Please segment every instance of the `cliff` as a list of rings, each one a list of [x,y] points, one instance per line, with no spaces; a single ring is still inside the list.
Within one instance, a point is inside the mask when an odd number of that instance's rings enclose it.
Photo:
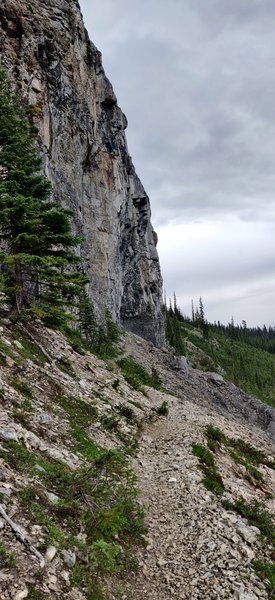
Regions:
[[[116,322],[158,345],[164,342],[164,327],[161,309],[162,293],[162,282],[156,244],[157,237],[151,225],[149,199],[136,173],[128,152],[125,132],[127,121],[118,104],[112,87],[103,70],[100,53],[89,39],[83,23],[79,5],[76,0],[31,0],[30,4],[22,0],[2,0],[0,8],[0,50],[2,63],[6,66],[37,129],[46,174],[52,182],[54,198],[74,211],[73,226],[76,233],[82,235],[83,243],[80,250],[85,271],[91,280],[89,292],[99,317],[107,306]]]

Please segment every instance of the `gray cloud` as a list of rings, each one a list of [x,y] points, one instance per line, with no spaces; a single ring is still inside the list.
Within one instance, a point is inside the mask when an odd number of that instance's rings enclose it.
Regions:
[[[103,53],[103,62],[129,123],[127,138],[136,168],[150,196],[154,225],[169,236],[169,224],[187,224],[220,221],[223,231],[232,217],[240,222],[239,236],[245,235],[245,240],[237,242],[239,255],[246,255],[246,248],[250,249],[242,269],[228,259],[233,242],[226,247],[213,231],[215,251],[204,249],[208,264],[198,272],[188,249],[184,248],[190,263],[190,269],[173,270],[174,258],[168,264],[162,250],[167,245],[160,241],[164,277],[171,287],[195,291],[194,268],[197,273],[196,288],[211,299],[211,290],[231,282],[235,303],[238,295],[234,287],[247,280],[247,287],[239,288],[240,297],[255,298],[255,285],[273,272],[274,243],[270,240],[266,250],[264,229],[258,224],[275,222],[275,49],[274,36],[275,0],[183,0],[141,0],[132,4],[125,0],[80,0],[91,37]],[[213,252],[221,257],[219,268],[215,264]],[[268,321],[274,320],[270,301],[268,311]]]

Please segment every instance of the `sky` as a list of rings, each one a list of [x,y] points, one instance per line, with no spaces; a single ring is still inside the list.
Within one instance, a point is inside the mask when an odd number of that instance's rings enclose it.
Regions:
[[[274,34],[275,0],[137,0],[80,0],[85,23],[92,40],[102,53],[104,70],[112,83],[120,105],[128,120],[127,138],[129,149],[138,174],[150,198],[153,224],[159,239],[158,249],[167,298],[175,291],[181,311],[190,315],[192,298],[196,306],[202,296],[207,320],[228,323],[233,316],[235,324],[245,320],[249,326],[275,325],[275,39]]]

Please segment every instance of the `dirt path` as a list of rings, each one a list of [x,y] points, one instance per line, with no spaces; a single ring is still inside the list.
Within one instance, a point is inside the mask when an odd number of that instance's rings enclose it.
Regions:
[[[214,496],[203,487],[197,460],[192,454],[192,443],[203,442],[203,430],[209,423],[213,423],[227,433],[236,436],[236,426],[238,434],[251,437],[251,433],[244,427],[228,423],[223,417],[217,416],[213,419],[205,408],[199,407],[189,402],[174,400],[168,417],[148,426],[143,437],[135,467],[139,477],[143,501],[147,510],[148,536],[149,544],[139,557],[141,567],[139,575],[127,585],[127,593],[123,598],[138,600],[166,600],[170,599],[193,600],[223,599],[250,600],[264,599],[268,597],[262,582],[257,578],[251,565],[251,561],[260,550],[255,531],[244,523],[238,515],[224,510]],[[246,541],[243,533],[239,534],[241,525],[246,531]]]

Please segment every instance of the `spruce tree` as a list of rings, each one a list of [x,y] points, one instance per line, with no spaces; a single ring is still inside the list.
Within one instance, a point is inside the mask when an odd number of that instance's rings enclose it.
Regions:
[[[74,254],[74,248],[80,243],[80,239],[72,234],[70,223],[71,212],[49,198],[51,189],[50,183],[41,173],[41,161],[36,149],[33,129],[17,102],[5,73],[0,68],[0,236],[1,248],[0,257],[1,271],[0,280],[10,306],[10,313],[19,316],[23,310],[34,310],[40,317],[55,321],[62,320],[63,307],[74,305],[76,296],[80,293],[87,278],[75,267],[81,260]]]

